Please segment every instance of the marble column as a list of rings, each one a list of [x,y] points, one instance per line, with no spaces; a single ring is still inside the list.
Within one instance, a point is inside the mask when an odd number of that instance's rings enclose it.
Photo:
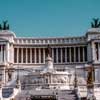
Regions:
[[[96,58],[96,53],[95,42],[92,42],[92,49],[93,61],[94,61],[98,60]]]
[[[45,48],[43,48],[43,63],[45,63]]]
[[[39,63],[41,63],[41,48],[37,48],[39,49]]]
[[[85,62],[85,50],[83,46],[82,50],[83,48],[83,62]]]
[[[29,48],[26,48],[26,63],[28,63],[28,50],[27,49]]]
[[[23,48],[21,48],[21,63],[23,63]]]
[[[80,62],[80,47],[78,47],[78,62]]]
[[[35,61],[34,61],[36,65],[36,59],[37,55],[36,52],[36,48],[34,48],[34,56],[35,60],[34,58]]]
[[[19,48],[17,48],[17,63],[19,63]]]
[[[69,55],[70,59],[69,57],[70,61],[71,62],[72,62],[71,59],[71,54],[72,56],[71,51],[71,47],[69,47]]]
[[[32,63],[32,55],[33,57],[32,52],[32,48],[30,48],[30,63]]]
[[[76,62],[76,47],[74,47],[74,62]]]
[[[65,61],[67,64],[67,46],[65,49]]]
[[[58,63],[58,48],[56,48],[56,63]]]
[[[61,56],[61,64],[63,62],[62,59],[63,55],[62,54],[62,48],[60,48]]]
[[[3,62],[3,45],[1,45],[1,62]]]

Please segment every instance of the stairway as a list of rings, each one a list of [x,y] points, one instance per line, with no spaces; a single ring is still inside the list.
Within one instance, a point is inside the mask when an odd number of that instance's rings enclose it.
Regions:
[[[58,96],[58,100],[78,100],[78,99],[76,95],[74,90],[61,90],[63,91],[59,91]]]

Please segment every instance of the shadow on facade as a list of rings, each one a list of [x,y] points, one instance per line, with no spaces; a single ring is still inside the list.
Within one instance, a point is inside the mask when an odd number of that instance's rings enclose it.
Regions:
[[[57,96],[32,96],[28,99],[26,100],[57,100],[56,97]]]

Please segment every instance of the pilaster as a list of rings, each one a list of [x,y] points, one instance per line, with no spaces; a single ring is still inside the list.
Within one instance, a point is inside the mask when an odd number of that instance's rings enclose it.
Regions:
[[[94,41],[93,43],[92,41],[92,57],[93,61],[94,61],[98,60],[96,58],[96,52],[95,49],[96,51],[95,45]]]

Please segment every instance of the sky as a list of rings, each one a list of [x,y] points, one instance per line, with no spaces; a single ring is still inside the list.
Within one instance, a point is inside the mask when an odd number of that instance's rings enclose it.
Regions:
[[[15,32],[16,36],[21,37],[55,37],[74,36],[81,36],[85,35],[86,31],[90,28],[91,28],[91,24],[92,18],[100,18],[100,0],[0,0],[0,22],[1,24],[3,20],[8,20],[8,22],[10,25],[10,30],[14,32]]]

